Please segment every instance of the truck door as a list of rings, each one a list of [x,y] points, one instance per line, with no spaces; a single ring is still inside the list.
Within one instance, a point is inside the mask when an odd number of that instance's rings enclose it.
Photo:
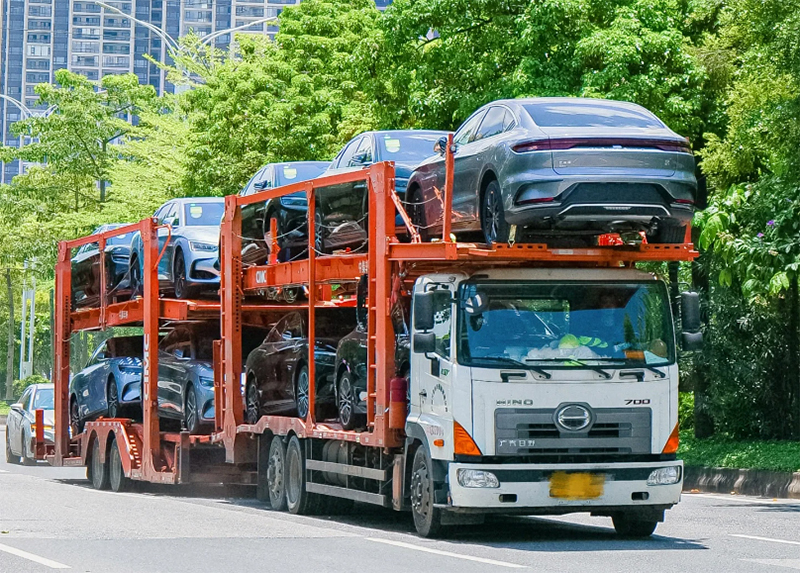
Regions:
[[[453,348],[452,341],[453,292],[443,284],[434,291],[434,325],[432,330],[435,337],[434,351],[426,354],[413,354],[412,362],[412,381],[411,402],[411,417],[417,417],[427,436],[433,459],[446,457],[445,448],[435,446],[434,441],[440,437],[448,442],[452,431],[452,392]],[[444,444],[452,451],[451,443]]]

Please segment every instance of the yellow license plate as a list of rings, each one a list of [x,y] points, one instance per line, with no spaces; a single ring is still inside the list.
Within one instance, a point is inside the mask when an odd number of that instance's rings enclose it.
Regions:
[[[595,499],[603,495],[605,478],[604,474],[576,473],[556,472],[551,475],[549,483],[550,487],[550,497],[555,498],[573,500],[580,500]]]

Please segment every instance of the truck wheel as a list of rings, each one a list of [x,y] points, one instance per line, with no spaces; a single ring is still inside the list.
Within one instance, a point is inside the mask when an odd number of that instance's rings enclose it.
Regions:
[[[614,527],[616,531],[620,536],[630,538],[645,538],[651,536],[658,525],[658,521],[652,520],[640,520],[628,514],[619,514],[612,517]]]
[[[420,446],[415,453],[413,461],[411,479],[411,497],[412,513],[416,530],[420,536],[428,538],[437,536],[441,530],[441,510],[434,507],[434,483],[432,475],[432,462],[424,446]]]
[[[10,440],[8,431],[8,427],[6,430],[5,450],[6,452],[6,462],[10,464],[19,464],[21,460],[20,461],[20,457],[13,454],[10,444]]]
[[[129,478],[125,476],[118,447],[115,438],[112,438],[109,448],[108,457],[108,463],[109,483],[111,490],[118,493],[127,491],[131,488],[132,482]]]
[[[286,479],[287,475],[286,460],[287,454],[281,437],[276,436],[271,440],[268,457],[267,478],[267,486],[270,504],[273,510],[280,511],[285,511],[287,508]]]
[[[109,486],[109,475],[107,463],[101,462],[100,451],[100,439],[96,438],[93,444],[91,458],[87,472],[87,476],[91,481],[93,488],[99,490],[107,490]]]
[[[300,515],[309,515],[316,512],[318,505],[318,496],[306,491],[305,458],[300,440],[296,436],[292,436],[287,447],[286,458],[286,496],[287,506],[290,513]]]

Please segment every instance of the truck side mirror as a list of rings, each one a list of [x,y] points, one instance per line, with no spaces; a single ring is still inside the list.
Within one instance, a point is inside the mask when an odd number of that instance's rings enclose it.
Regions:
[[[681,297],[682,346],[683,350],[690,351],[700,350],[703,345],[703,336],[701,330],[700,301],[698,293],[692,292],[682,292]]]
[[[414,308],[413,312],[414,322],[414,328],[417,330],[431,330],[434,326],[434,293],[430,291],[428,292],[416,293],[414,296]]]
[[[427,354],[435,351],[435,336],[433,332],[426,332],[422,333],[415,333],[412,340],[414,353]]]

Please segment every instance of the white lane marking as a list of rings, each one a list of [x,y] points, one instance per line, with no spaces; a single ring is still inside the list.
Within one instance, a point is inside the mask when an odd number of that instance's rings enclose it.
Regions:
[[[4,470],[0,469],[0,473],[11,473],[7,470]]]
[[[794,500],[767,498],[751,498],[722,494],[692,494],[685,492],[682,494],[687,498],[700,498],[711,499],[719,501],[730,501],[742,503],[759,504],[761,505],[766,504],[798,505],[798,502]]]
[[[70,566],[45,558],[36,555],[10,546],[0,544],[0,551],[8,553],[43,565],[52,569],[70,569]]]
[[[754,540],[777,543],[793,545],[800,545],[800,541],[794,541],[754,536],[738,534],[729,534],[729,536],[734,537]]]
[[[409,549],[434,554],[493,565],[510,568],[526,568],[526,566],[507,562],[454,553],[403,542],[380,538],[366,538],[370,541],[392,545]]]
[[[760,564],[761,565],[769,565],[794,569],[800,570],[800,559],[742,559],[742,561]]]

